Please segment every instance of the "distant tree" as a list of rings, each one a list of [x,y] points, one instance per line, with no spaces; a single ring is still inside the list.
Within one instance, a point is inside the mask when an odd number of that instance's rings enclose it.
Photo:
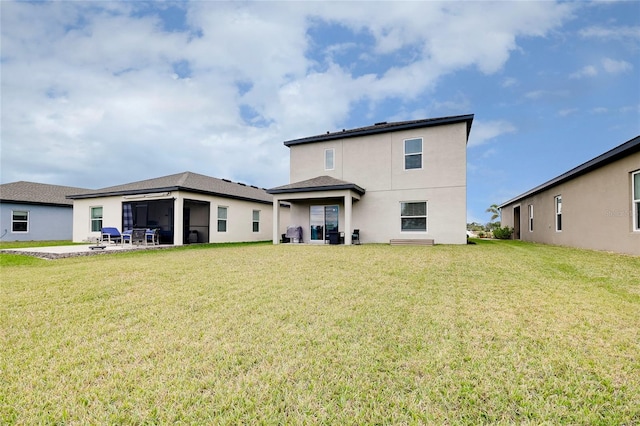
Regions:
[[[485,226],[486,230],[490,232],[497,228],[498,228],[502,225],[501,224],[500,222],[488,222]]]
[[[472,222],[467,224],[467,230],[477,232],[486,230],[485,229],[485,227],[481,224],[476,222]]]
[[[485,211],[492,214],[491,218],[491,222],[500,217],[501,211],[500,213],[500,209],[497,204],[493,204]]]

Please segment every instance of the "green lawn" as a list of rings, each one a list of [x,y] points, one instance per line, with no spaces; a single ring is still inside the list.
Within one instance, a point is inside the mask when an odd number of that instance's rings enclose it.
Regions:
[[[273,245],[269,244],[205,246],[55,260],[1,263],[0,423],[5,424],[471,424],[640,424],[640,258],[588,251],[504,241],[479,241],[477,245],[420,247],[378,245],[344,246]]]
[[[47,240],[43,241],[0,241],[0,250],[3,249],[21,248],[30,247],[38,247],[57,246],[70,245],[83,244],[81,243],[74,243],[70,241],[64,240]]]

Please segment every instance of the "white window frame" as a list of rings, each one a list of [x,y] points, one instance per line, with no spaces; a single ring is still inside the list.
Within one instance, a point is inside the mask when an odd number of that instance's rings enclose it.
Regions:
[[[255,234],[260,232],[260,210],[253,210],[252,213],[252,230]]]
[[[323,168],[326,170],[334,170],[335,168],[335,149],[333,148],[329,148],[324,150],[325,167]]]
[[[424,233],[428,232],[428,201],[424,200],[417,200],[413,201],[400,201],[400,231],[404,233],[409,232],[415,232]],[[403,204],[416,204],[418,203],[424,203],[425,207],[425,215],[403,215]],[[403,219],[418,219],[423,217],[425,220],[425,226],[424,230],[420,229],[403,229]]]
[[[555,224],[555,231],[558,232],[562,232],[562,195],[558,195],[554,197]]]
[[[90,206],[90,228],[91,232],[101,232],[102,228],[103,228],[104,210],[103,206]],[[96,209],[100,209],[102,214],[98,217],[94,217],[94,210]],[[94,227],[94,222],[97,222],[99,226],[95,230]]]
[[[640,232],[640,170],[632,173],[631,177],[632,181],[631,189],[632,210],[633,232]]]
[[[12,210],[11,213],[11,232],[14,233],[18,233],[22,234],[24,233],[28,233],[30,228],[29,223],[30,211],[28,210]],[[26,223],[26,230],[14,230],[15,224],[19,223],[21,224]],[[26,220],[20,219],[15,219],[15,214],[18,213],[25,213],[26,215]]]
[[[419,170],[423,169],[424,163],[424,141],[422,137],[418,137],[414,138],[410,138],[403,141],[403,151],[404,155],[403,158],[404,164],[403,162],[403,167],[405,171],[410,170]],[[413,167],[407,168],[407,158],[410,156],[417,156],[418,154],[420,157],[420,167]],[[417,140],[421,141],[420,142],[420,152],[407,152],[407,143],[413,141]]]
[[[529,204],[528,207],[528,228],[529,232],[533,232],[534,228],[534,206],[533,204]]]
[[[228,230],[228,207],[226,206],[217,206],[217,232],[222,233],[226,233]],[[223,225],[225,230],[221,230],[221,225]],[[221,212],[224,212],[224,217],[221,216]]]

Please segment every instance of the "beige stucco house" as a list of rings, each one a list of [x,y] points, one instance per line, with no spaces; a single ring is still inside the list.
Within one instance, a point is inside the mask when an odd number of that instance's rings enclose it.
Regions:
[[[67,196],[73,200],[73,242],[93,241],[101,236],[101,227],[114,227],[121,231],[136,228],[151,228],[159,230],[160,243],[178,245],[197,242],[213,243],[224,242],[269,241],[273,239],[272,197],[265,189],[257,187],[189,172],[176,174]]]
[[[640,135],[559,176],[500,205],[502,226],[514,227],[513,238],[528,241],[640,255]]]
[[[284,142],[290,149],[290,184],[267,190],[274,197],[273,212],[274,244],[278,244],[277,231],[284,226],[300,226],[303,231],[302,240],[308,243],[323,243],[335,233],[341,235],[345,244],[351,244],[353,231],[358,228],[360,240],[364,243],[388,243],[392,240],[432,240],[437,244],[466,244],[466,146],[474,115],[462,115],[392,123],[378,123],[372,126],[323,134]],[[285,220],[280,206],[282,202],[290,203],[290,216]]]

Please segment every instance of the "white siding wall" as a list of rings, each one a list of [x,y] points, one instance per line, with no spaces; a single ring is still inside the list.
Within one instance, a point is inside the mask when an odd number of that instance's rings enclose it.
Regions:
[[[172,193],[169,199],[176,197],[174,216],[174,244],[178,245],[182,244],[181,234],[183,221],[182,208],[184,199],[210,202],[209,242],[227,242],[268,241],[272,239],[272,232],[273,210],[271,204],[266,204],[191,193]],[[126,199],[121,196],[114,196],[91,199],[82,199],[74,200],[73,219],[73,242],[92,241],[100,237],[100,232],[91,232],[91,207],[103,206],[103,226],[115,227],[122,231],[122,202],[139,201],[143,199]],[[227,232],[218,232],[218,206],[227,207]],[[260,210],[260,226],[259,232],[253,232],[253,210]],[[289,220],[289,209],[281,209],[282,223],[286,224]],[[155,201],[163,198],[154,198]],[[285,224],[282,232],[286,230]]]

